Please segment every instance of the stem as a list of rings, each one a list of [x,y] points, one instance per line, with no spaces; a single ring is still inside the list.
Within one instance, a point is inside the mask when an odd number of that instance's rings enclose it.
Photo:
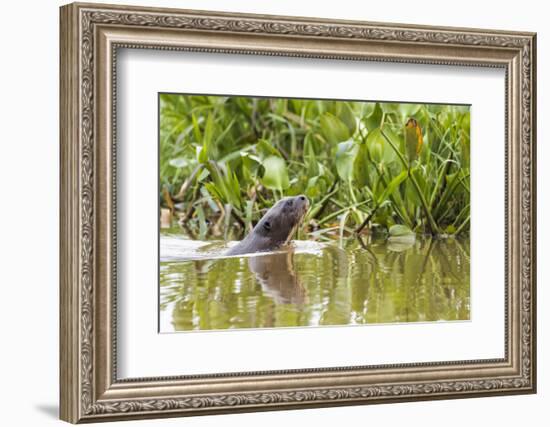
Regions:
[[[177,201],[182,201],[184,197],[186,192],[194,180],[198,173],[202,168],[202,163],[201,165],[197,165],[189,177],[184,182],[180,188],[180,189],[177,195],[173,196],[172,198]]]
[[[458,235],[463,229],[470,221],[470,215],[468,215],[468,216],[460,226],[456,229],[455,234],[456,235]]]
[[[356,234],[360,234],[361,232],[370,221],[376,212],[379,206],[375,206],[373,210],[361,224],[355,231]]]
[[[328,193],[320,202],[320,207],[311,215],[310,220],[315,219],[323,212],[331,198],[337,191],[336,186],[338,181],[339,180],[335,179]]]
[[[336,217],[346,211],[349,210],[354,207],[358,207],[367,203],[367,201],[365,201],[357,204],[346,207],[330,214],[320,220],[318,224],[320,225]]]
[[[428,219],[432,234],[435,230],[435,232],[439,234],[440,230],[432,216],[426,200],[421,190],[419,185],[414,176],[410,170],[410,166],[404,157],[393,143],[387,136],[381,128],[380,132],[396,153],[400,159],[404,167],[409,169],[409,177],[413,183],[413,185],[421,201],[424,210]]]

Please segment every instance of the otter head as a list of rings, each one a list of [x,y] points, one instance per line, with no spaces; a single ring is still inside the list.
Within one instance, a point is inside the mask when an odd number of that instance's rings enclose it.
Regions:
[[[309,207],[309,200],[303,195],[292,197],[286,197],[278,201],[262,218],[254,228],[253,233],[260,236],[265,240],[269,241],[270,245],[274,248],[282,245],[288,243],[304,217]]]

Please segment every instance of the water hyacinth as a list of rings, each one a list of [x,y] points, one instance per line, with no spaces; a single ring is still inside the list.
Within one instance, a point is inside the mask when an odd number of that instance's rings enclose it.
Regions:
[[[300,232],[303,237],[324,241],[348,239],[367,232],[390,236],[392,227],[398,224],[416,234],[445,235],[465,235],[469,234],[470,204],[470,113],[469,106],[397,103],[162,94],[160,98],[160,179],[159,198],[161,209],[170,213],[173,226],[179,219],[190,236],[223,236],[227,238],[239,238],[258,221],[268,208],[281,197],[306,194],[311,205]]]

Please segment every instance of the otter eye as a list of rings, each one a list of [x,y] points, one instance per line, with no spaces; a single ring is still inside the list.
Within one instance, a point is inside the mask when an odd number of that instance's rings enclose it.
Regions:
[[[271,229],[271,223],[269,221],[265,221],[263,224],[263,228],[268,231],[272,230]]]

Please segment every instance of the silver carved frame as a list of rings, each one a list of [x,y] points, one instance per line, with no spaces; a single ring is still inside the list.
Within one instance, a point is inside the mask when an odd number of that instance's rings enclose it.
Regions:
[[[60,9],[60,128],[61,150],[60,253],[60,418],[73,423],[135,418],[143,418],[451,398],[536,392],[536,211],[535,154],[536,34],[527,33],[284,17],[91,4],[70,4]],[[232,54],[275,55],[329,59],[501,67],[506,71],[506,172],[505,289],[505,357],[500,359],[375,366],[344,367],[161,378],[116,379],[116,115],[116,66],[117,48],[184,50]]]

